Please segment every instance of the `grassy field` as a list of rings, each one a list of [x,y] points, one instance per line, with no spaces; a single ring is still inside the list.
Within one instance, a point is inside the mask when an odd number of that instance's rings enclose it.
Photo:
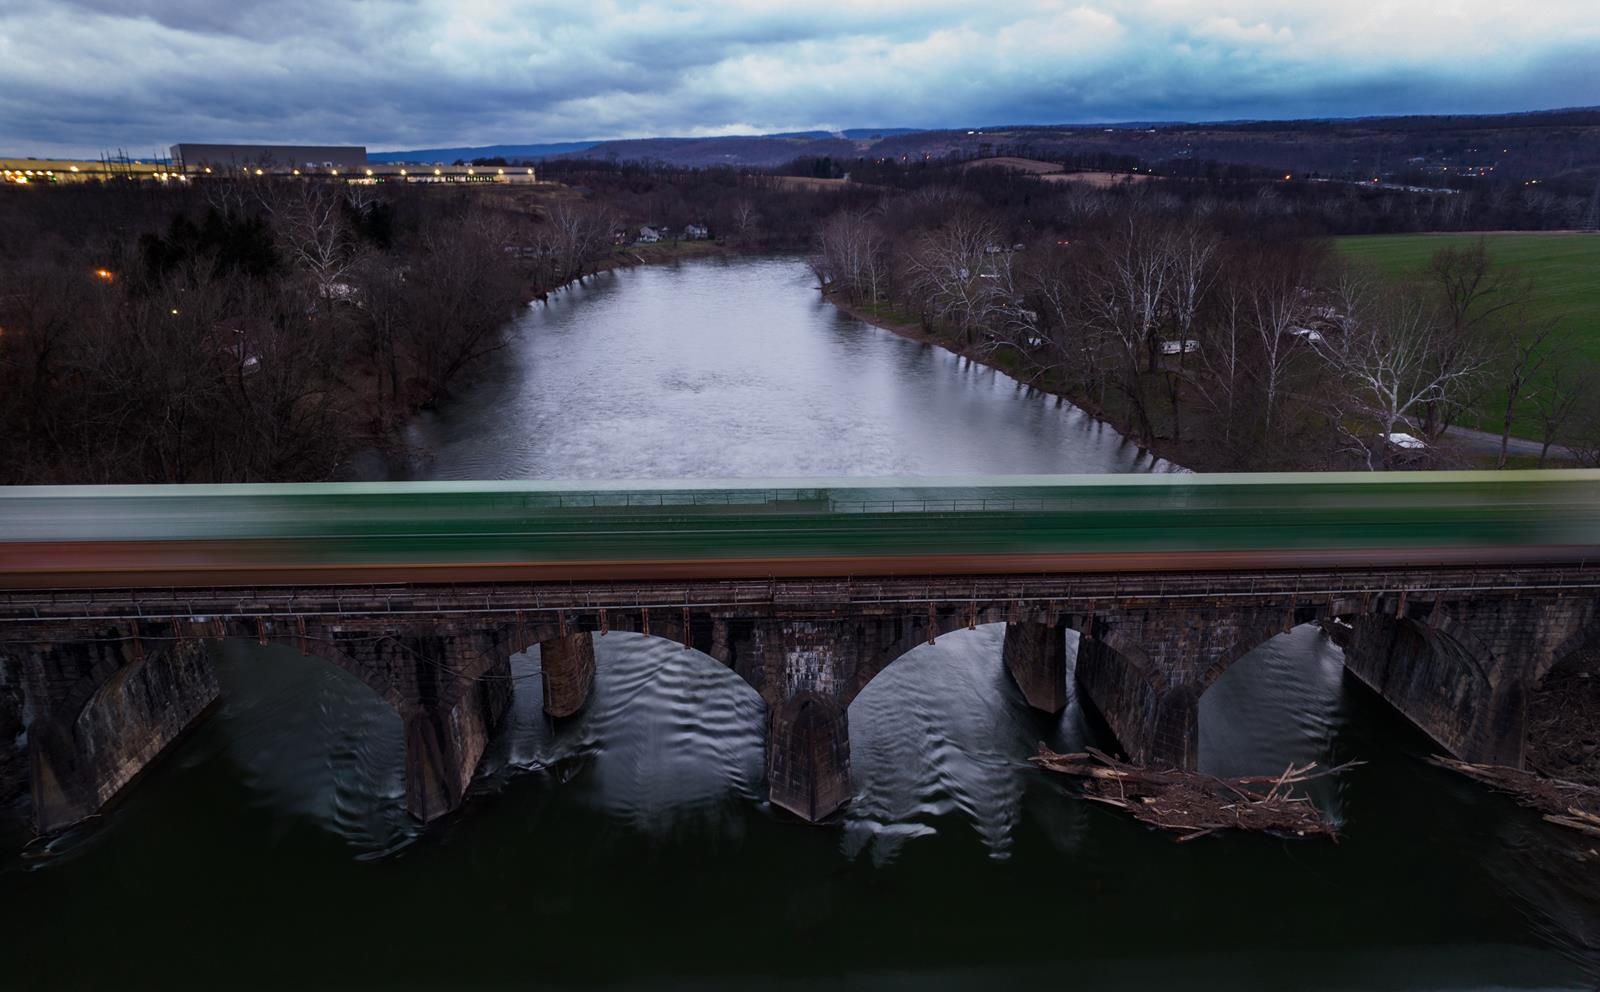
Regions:
[[[1499,264],[1515,266],[1534,280],[1536,313],[1544,317],[1559,317],[1575,353],[1600,362],[1600,235],[1553,233],[1509,233],[1482,235],[1492,258]],[[1398,279],[1420,273],[1433,253],[1442,247],[1472,245],[1480,235],[1430,235],[1354,236],[1335,240],[1340,250],[1380,267]],[[1464,424],[1499,433],[1505,401],[1505,390],[1490,385],[1463,420]],[[1519,402],[1514,434],[1533,437],[1537,432],[1530,403]],[[1542,385],[1543,377],[1530,387]]]

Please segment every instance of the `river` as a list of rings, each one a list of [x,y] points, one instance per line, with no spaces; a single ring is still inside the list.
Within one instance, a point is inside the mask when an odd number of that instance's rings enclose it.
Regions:
[[[1074,700],[1059,718],[1030,712],[1000,666],[1000,626],[984,626],[915,650],[875,679],[849,710],[855,799],[833,824],[809,827],[763,803],[762,702],[730,670],[674,644],[619,632],[597,639],[596,691],[581,715],[555,724],[541,715],[538,652],[513,659],[517,698],[462,811],[421,830],[403,812],[401,723],[380,699],[341,670],[288,649],[229,642],[215,653],[224,702],[104,816],[47,844],[32,844],[18,809],[1,820],[0,926],[9,947],[6,987],[516,988],[614,986],[644,989],[951,988],[1437,989],[1594,988],[1600,981],[1596,870],[1561,853],[1563,834],[1505,800],[1422,762],[1430,743],[1342,673],[1339,651],[1312,627],[1294,629],[1234,665],[1201,700],[1201,769],[1221,774],[1278,772],[1289,762],[1365,759],[1368,763],[1314,793],[1345,830],[1339,845],[1231,835],[1182,845],[1079,798],[1025,761],[1041,740],[1060,751],[1098,740]],[[698,262],[606,274],[530,308],[484,375],[409,430],[410,455],[362,471],[413,478],[625,478],[1147,471],[1165,469],[1074,409],[992,371],[847,318],[819,299],[801,262],[768,259]]]

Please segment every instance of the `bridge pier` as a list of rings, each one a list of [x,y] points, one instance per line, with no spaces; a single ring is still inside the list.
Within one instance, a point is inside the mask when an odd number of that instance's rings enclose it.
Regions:
[[[425,823],[458,809],[496,728],[509,707],[512,696],[510,661],[512,650],[506,631],[492,627],[477,631],[406,637],[402,648],[413,657],[415,679],[399,707],[405,726],[406,807],[410,814]]]
[[[779,708],[768,711],[766,752],[770,802],[812,823],[822,820],[848,803],[852,793],[847,709],[840,701],[804,692],[785,701]]]
[[[192,639],[175,640],[170,627],[145,624],[71,631],[71,639],[38,641],[20,646],[10,656],[20,670],[27,711],[28,771],[34,827],[41,833],[59,831],[97,813],[153,761],[209,711],[221,692],[201,642]]]
[[[1046,713],[1058,713],[1065,709],[1067,702],[1065,628],[1059,625],[1025,621],[1007,623],[1002,648],[1003,664],[1031,707]]]
[[[585,630],[540,641],[544,709],[547,715],[558,718],[574,715],[587,703],[593,685],[595,670],[593,635]]]
[[[426,823],[459,807],[487,745],[510,703],[512,694],[510,657],[517,649],[514,626],[498,623],[449,622],[426,624],[403,624],[341,621],[309,628],[304,639],[298,624],[282,623],[257,627],[262,642],[274,637],[308,651],[310,642],[329,644],[328,660],[358,677],[395,708],[405,727],[406,808],[410,814]]]
[[[861,633],[859,626],[831,620],[795,620],[754,624],[747,640],[736,638],[750,655],[748,660],[736,654],[733,667],[753,685],[767,703],[766,763],[770,803],[813,823],[827,818],[848,802],[852,794],[847,711]]]
[[[488,743],[510,703],[511,691],[509,660],[460,688],[451,698],[422,704],[403,716],[405,721],[405,772],[407,812],[426,823],[454,810],[460,805]]]

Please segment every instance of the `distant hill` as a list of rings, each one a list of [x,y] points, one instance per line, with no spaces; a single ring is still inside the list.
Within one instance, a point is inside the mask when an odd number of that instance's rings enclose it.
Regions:
[[[477,157],[602,159],[653,162],[684,167],[723,166],[769,169],[802,158],[832,158],[846,168],[855,160],[941,161],[1007,157],[1053,161],[1095,159],[1131,159],[1153,165],[1187,160],[1336,175],[1490,175],[1519,178],[1539,178],[1600,172],[1600,107],[1494,115],[1454,115],[1204,123],[1134,122],[1061,125],[1024,125],[936,130],[877,128],[689,138],[674,137],[387,152],[368,156],[373,162],[446,162]]]
[[[596,145],[594,141],[515,145],[509,144],[473,147],[438,148],[368,153],[369,162],[380,164],[407,163],[432,164],[448,164],[458,160],[470,161],[475,158],[503,157],[509,160],[536,159],[564,153],[581,151]]]

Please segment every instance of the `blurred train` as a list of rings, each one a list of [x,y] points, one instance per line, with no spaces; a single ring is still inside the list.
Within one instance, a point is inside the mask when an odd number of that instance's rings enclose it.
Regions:
[[[770,482],[470,482],[0,488],[0,587],[15,589],[429,582],[606,580],[1362,567],[1464,563],[1600,561],[1600,471],[1044,476],[982,478],[797,480]]]

